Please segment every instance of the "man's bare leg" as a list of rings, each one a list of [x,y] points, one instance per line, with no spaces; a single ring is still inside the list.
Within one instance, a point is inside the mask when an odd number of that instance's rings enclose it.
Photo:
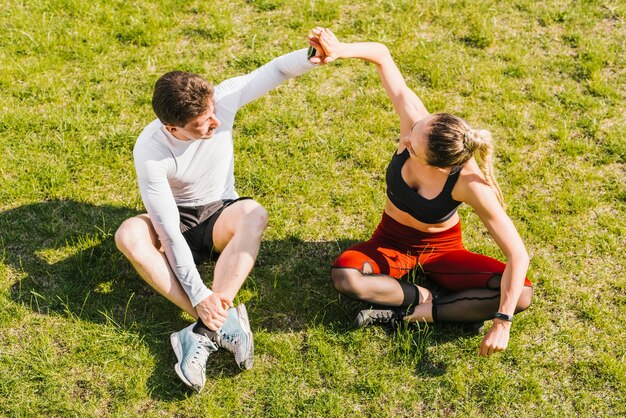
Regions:
[[[214,250],[220,253],[215,266],[212,288],[213,292],[218,293],[231,302],[235,297],[252,268],[257,257],[263,232],[267,224],[267,212],[261,205],[252,200],[241,200],[225,208],[217,219],[213,229]],[[234,354],[235,360],[239,367],[247,370],[253,367],[253,355],[254,351],[253,336],[250,326],[245,305],[241,305],[228,309],[228,316],[223,326],[216,332],[211,332],[205,324],[200,321],[194,331],[207,336],[216,343],[218,347],[224,348]]]
[[[115,241],[118,248],[129,260],[141,277],[153,288],[183,310],[197,319],[197,314],[185,292],[169,266],[165,255],[160,249],[158,237],[147,214],[142,214],[124,221],[117,231],[115,237]]]
[[[213,292],[218,292],[231,300],[233,300],[254,265],[259,251],[262,234],[266,227],[268,216],[266,210],[258,203],[253,200],[241,200],[225,208],[216,221],[213,232],[213,238],[215,250],[221,253],[216,263],[212,288]]]

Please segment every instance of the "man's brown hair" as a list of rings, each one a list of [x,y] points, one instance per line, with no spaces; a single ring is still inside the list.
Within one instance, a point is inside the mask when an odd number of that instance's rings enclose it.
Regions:
[[[155,85],[152,101],[152,106],[156,115],[163,124],[183,127],[192,119],[203,114],[209,109],[209,105],[213,95],[214,90],[213,85],[198,75],[186,72],[178,71],[173,71],[165,74],[158,79]]]

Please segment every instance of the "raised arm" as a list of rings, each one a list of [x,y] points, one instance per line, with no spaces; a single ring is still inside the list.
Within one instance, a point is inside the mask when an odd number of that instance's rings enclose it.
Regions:
[[[319,59],[326,63],[342,58],[358,58],[375,64],[384,87],[393,104],[395,110],[400,117],[401,135],[408,134],[413,123],[423,118],[429,114],[419,97],[409,88],[394,61],[388,49],[384,44],[371,42],[347,43],[340,42],[336,36],[329,29],[321,28],[315,28],[309,38],[309,43],[316,48],[321,48],[326,54]],[[313,63],[318,59],[312,58]]]
[[[250,102],[258,98],[273,89],[286,80],[304,74],[317,66],[308,60],[306,48],[283,55],[276,58],[248,74],[228,79],[221,83],[216,88],[216,94],[220,95],[215,99],[220,101],[222,107],[234,113],[241,107]]]

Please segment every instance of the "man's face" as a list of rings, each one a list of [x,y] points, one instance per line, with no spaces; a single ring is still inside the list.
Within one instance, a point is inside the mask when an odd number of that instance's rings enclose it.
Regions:
[[[210,139],[213,135],[217,127],[222,123],[217,119],[213,102],[211,100],[207,112],[191,120],[183,127],[169,125],[165,125],[166,129],[176,138],[183,141],[203,139]]]

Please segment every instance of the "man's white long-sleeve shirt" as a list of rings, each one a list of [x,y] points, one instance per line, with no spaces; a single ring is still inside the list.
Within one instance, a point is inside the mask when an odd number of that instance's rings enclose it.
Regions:
[[[287,79],[303,74],[316,67],[308,61],[305,50],[300,50],[277,58],[246,75],[225,80],[215,87],[214,96],[215,114],[221,124],[210,139],[182,141],[172,136],[158,119],[150,123],[142,132],[138,138],[133,151],[136,172],[142,199],[165,252],[168,262],[194,307],[212,293],[203,282],[195,265],[191,251],[180,230],[178,206],[198,206],[226,199],[238,198],[234,183],[234,153],[232,132],[235,115],[239,108],[263,95]]]

